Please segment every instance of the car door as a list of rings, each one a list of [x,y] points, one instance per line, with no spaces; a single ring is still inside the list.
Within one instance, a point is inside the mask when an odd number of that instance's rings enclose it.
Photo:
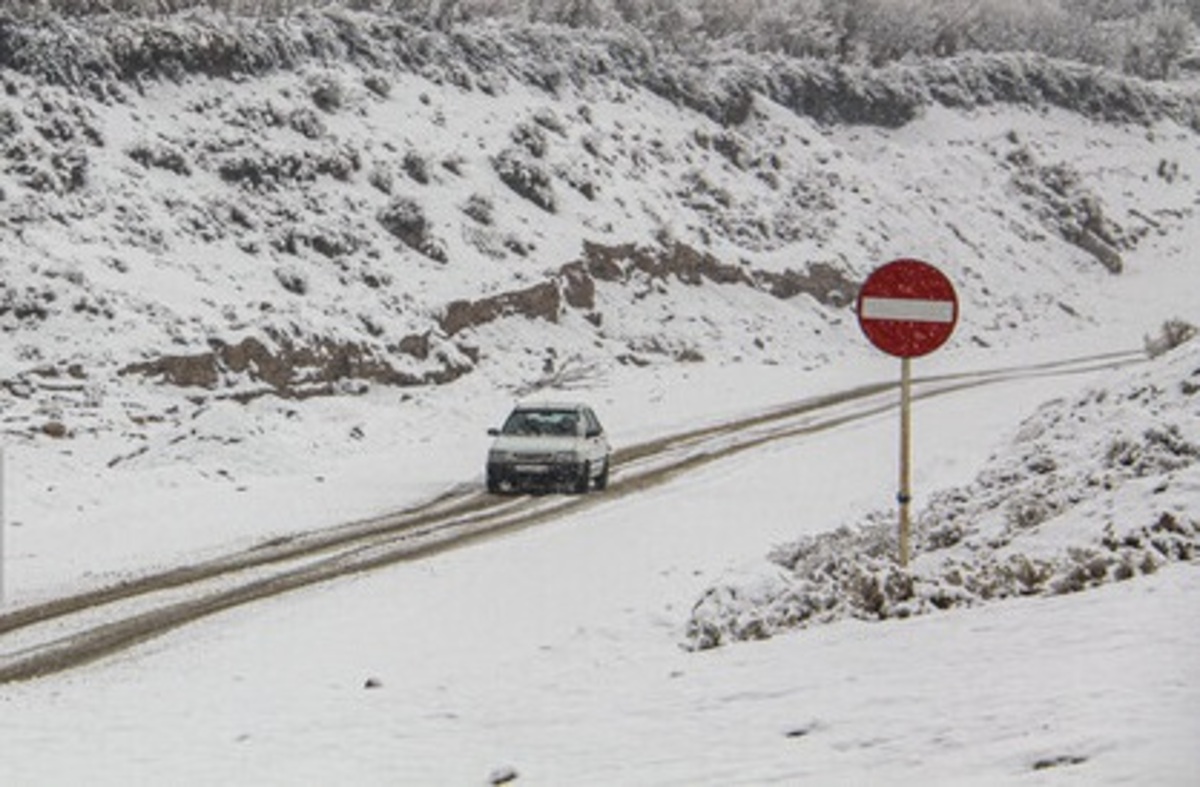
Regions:
[[[585,428],[585,437],[589,462],[596,472],[608,461],[609,448],[603,428],[592,410],[585,408],[582,412]]]

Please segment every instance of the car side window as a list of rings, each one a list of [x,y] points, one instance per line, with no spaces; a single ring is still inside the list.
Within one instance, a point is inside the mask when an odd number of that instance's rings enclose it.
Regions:
[[[594,413],[590,410],[584,410],[583,413],[586,429],[586,433],[590,436],[597,436],[602,434],[603,430],[599,422]]]

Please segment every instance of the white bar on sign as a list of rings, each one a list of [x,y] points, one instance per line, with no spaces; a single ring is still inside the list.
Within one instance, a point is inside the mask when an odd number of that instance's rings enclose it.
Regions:
[[[954,322],[954,301],[868,297],[862,300],[860,316],[865,319],[944,323]]]

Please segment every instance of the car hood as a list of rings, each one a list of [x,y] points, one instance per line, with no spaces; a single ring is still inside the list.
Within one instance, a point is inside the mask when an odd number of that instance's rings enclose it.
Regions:
[[[496,437],[492,445],[492,450],[516,453],[547,453],[569,451],[577,449],[579,438],[567,436],[535,436],[501,435]]]

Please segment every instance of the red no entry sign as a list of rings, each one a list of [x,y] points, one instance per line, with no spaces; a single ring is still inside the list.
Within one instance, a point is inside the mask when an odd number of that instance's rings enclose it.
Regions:
[[[885,352],[903,358],[922,356],[936,350],[949,338],[957,322],[958,306],[956,293],[950,280],[934,266],[915,259],[898,259],[876,269],[863,284],[858,296],[857,312],[861,328],[871,342]]]

